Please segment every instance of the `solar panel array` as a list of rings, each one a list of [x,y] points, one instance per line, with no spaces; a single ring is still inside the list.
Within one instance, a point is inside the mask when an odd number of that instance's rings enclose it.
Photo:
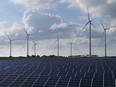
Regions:
[[[108,59],[101,58],[103,59],[97,58],[91,59],[83,58],[81,59],[35,59],[23,60],[25,59],[19,60],[20,59],[14,60],[0,60],[0,87],[115,87],[116,85],[116,59],[112,58]]]

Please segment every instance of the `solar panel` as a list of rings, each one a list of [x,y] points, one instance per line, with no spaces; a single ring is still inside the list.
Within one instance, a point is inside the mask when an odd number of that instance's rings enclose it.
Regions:
[[[0,74],[2,75],[8,71],[5,69],[1,69]]]
[[[88,71],[84,77],[84,79],[92,79],[94,77],[94,73],[88,73]]]
[[[17,69],[13,69],[11,68],[10,70],[6,70],[8,71],[3,74],[13,74],[16,70],[17,72]]]
[[[91,87],[91,80],[93,79],[84,79],[86,78],[82,79],[80,86],[81,87]]]
[[[56,86],[58,81],[58,80],[61,78],[57,76],[57,78],[55,75],[54,77],[50,77],[49,79],[44,86],[45,87],[52,87]]]
[[[71,87],[79,87],[79,85],[81,82],[80,83],[81,79],[82,78],[74,77],[70,79],[70,82],[68,86]]]
[[[66,87],[67,86],[70,79],[69,77],[61,77],[58,81],[56,85],[56,87]]]
[[[99,79],[93,79],[92,86],[93,87],[103,87],[103,80],[99,80],[101,79],[97,80]]]
[[[48,76],[40,76],[35,82],[33,85],[33,87],[43,87],[46,83],[47,79],[51,78]]]
[[[0,83],[6,79],[7,77],[8,79],[8,75],[0,75]]]
[[[7,78],[3,81],[0,83],[0,87],[6,87],[10,85],[18,76],[16,75],[9,75],[11,76],[7,76],[9,77]]]
[[[31,76],[25,80],[21,85],[21,87],[31,87],[37,79],[39,77],[37,76]]]
[[[116,80],[115,82],[116,76],[116,59],[111,59],[113,58],[107,59],[109,58],[104,59],[100,59],[98,58],[94,59],[84,58],[80,59],[80,58],[78,59],[42,59],[20,60],[1,60],[0,63],[0,87],[8,87],[6,86],[13,87],[20,87],[18,86],[25,87],[65,87],[115,87],[115,86]]]
[[[9,86],[10,87],[18,87],[26,80],[27,76],[23,76],[21,75],[13,81]]]
[[[115,80],[113,79],[104,79],[104,87],[115,87]]]

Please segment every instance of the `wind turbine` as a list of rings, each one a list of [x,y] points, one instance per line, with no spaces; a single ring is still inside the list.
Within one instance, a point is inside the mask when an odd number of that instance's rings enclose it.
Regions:
[[[106,42],[107,36],[106,38],[107,30],[110,29],[112,27],[116,27],[116,26],[113,26],[106,28],[100,20],[103,30],[104,28],[104,32],[105,40],[104,38],[105,48],[105,59],[107,56],[107,47],[106,44],[107,46]]]
[[[38,44],[40,43],[36,43],[36,42],[32,40],[34,45],[33,44],[34,52],[34,56],[36,56],[36,48],[37,44]]]
[[[26,35],[27,43],[27,57],[29,57],[29,38],[30,34],[28,33],[27,32],[25,28],[24,30],[25,32],[27,36]]]
[[[57,34],[57,55],[59,58],[59,38]]]
[[[72,45],[73,45],[71,41],[70,46],[70,57],[72,57]]]
[[[88,21],[82,29],[85,29],[86,26],[89,25],[89,56],[91,59],[91,28],[92,26],[95,27],[92,23],[92,19],[91,21],[90,16],[88,9],[87,7],[88,19]]]
[[[9,41],[10,47],[10,51],[9,49],[10,53],[10,56],[8,57],[12,57],[12,41],[14,41],[14,39],[12,39],[7,35],[8,38],[10,42]]]
[[[70,44],[70,57],[72,57],[73,53],[73,49],[72,49],[74,38],[73,36],[71,43]]]

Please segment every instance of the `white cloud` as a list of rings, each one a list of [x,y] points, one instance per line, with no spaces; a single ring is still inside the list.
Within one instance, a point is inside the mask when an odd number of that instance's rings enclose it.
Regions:
[[[115,26],[116,24],[116,0],[60,0],[60,3],[67,3],[68,5],[68,7],[73,8],[80,8],[81,10],[82,11],[86,13],[87,13],[87,7],[88,7],[90,14],[91,15],[95,18],[98,19],[98,18],[102,20],[104,24],[104,25],[108,25],[105,27]],[[108,36],[110,37],[110,41],[112,42],[111,40],[115,40],[113,38],[115,37],[116,33],[116,28],[112,28],[107,31],[107,36]],[[102,37],[102,28],[100,27],[96,27],[100,29],[96,30],[92,29],[93,36],[96,37],[100,38],[100,33]],[[86,30],[84,31],[85,33],[83,34],[86,34],[87,37],[87,33],[88,34]],[[99,24],[96,25],[99,26]]]
[[[105,16],[103,17],[107,16],[106,17],[114,18],[115,17],[116,18],[115,14],[116,15],[115,13],[116,9],[116,1],[114,0],[60,0],[61,3],[68,3],[69,5],[69,7],[78,8],[79,8],[83,11],[86,12],[87,10],[87,6],[89,9],[90,13],[94,16]]]
[[[18,4],[24,6],[27,10],[25,11],[23,16],[22,19],[23,24],[15,23],[14,22],[11,26],[7,26],[6,28],[6,22],[0,22],[0,31],[1,40],[3,40],[3,38],[7,39],[7,38],[4,32],[8,32],[8,34],[11,38],[20,39],[25,39],[26,37],[26,35],[23,29],[25,26],[25,28],[27,31],[27,32],[32,34],[30,37],[34,39],[36,41],[41,43],[43,43],[38,45],[40,46],[39,50],[43,55],[46,54],[56,54],[56,50],[55,52],[56,47],[56,43],[54,43],[51,45],[47,44],[50,43],[52,43],[52,40],[56,40],[57,33],[59,35],[61,43],[60,42],[61,48],[61,53],[64,54],[68,55],[67,53],[69,49],[68,47],[70,42],[69,39],[70,39],[75,36],[76,39],[74,43],[75,46],[74,47],[75,54],[80,53],[78,54],[88,53],[88,46],[89,39],[88,41],[89,33],[88,27],[84,30],[82,30],[82,23],[81,25],[76,23],[66,22],[65,23],[63,19],[61,16],[49,13],[39,13],[41,9],[54,9],[56,5],[59,5],[59,8],[61,5],[65,6],[68,4],[67,8],[65,9],[72,8],[80,8],[81,10],[82,11],[86,13],[87,7],[88,6],[90,14],[92,14],[92,16],[97,17],[104,18],[107,24],[109,22],[110,24],[108,25],[114,26],[116,23],[115,19],[116,17],[115,9],[116,7],[116,1],[114,0],[60,0],[60,3],[68,3],[64,5],[59,3],[55,4],[53,0],[11,0],[14,4]],[[98,53],[100,53],[99,48],[101,51],[100,47],[103,47],[103,40],[100,40],[102,36],[102,29],[93,29],[92,27],[92,49],[96,48],[95,49],[95,51]],[[20,49],[24,50],[18,53],[20,53],[25,55],[26,53],[26,43],[23,42],[25,41],[16,41],[13,46],[14,48],[18,48],[16,53],[16,49],[13,50],[15,50],[15,54],[17,54],[19,50]],[[114,41],[115,43],[116,30],[115,28],[111,28],[107,33],[107,36],[108,34],[109,38],[107,38],[108,44]],[[32,42],[30,45],[30,49],[32,49]],[[52,49],[49,48],[53,45]],[[67,42],[66,39],[68,39],[69,40]],[[68,10],[65,11],[68,13]],[[110,21],[106,21],[106,19],[108,20]],[[31,50],[30,53],[32,54]],[[95,52],[91,51],[94,53],[96,53]],[[45,11],[48,12],[48,11],[49,10]],[[23,47],[20,46],[23,45]],[[31,43],[31,38],[30,41]],[[7,50],[9,49],[4,49]]]
[[[22,5],[27,8],[32,9],[48,9],[56,7],[55,6],[55,4],[51,1],[53,0],[11,0],[14,4],[18,4]]]
[[[71,37],[72,34],[76,33],[79,29],[79,25],[75,23],[67,23],[63,22],[63,18],[62,20],[61,16],[57,15],[53,15],[49,13],[40,13],[30,10],[26,10],[28,11],[25,11],[23,18],[24,19],[22,19],[25,26],[28,32],[34,33],[33,34],[33,38],[34,36],[37,40],[39,38],[37,37],[44,39],[51,38],[55,38],[57,35],[58,34],[62,37]]]
[[[60,24],[53,24],[51,27],[52,30],[59,28],[66,28],[67,26],[67,24],[66,23],[62,23]]]
[[[0,36],[4,36],[5,32],[4,32],[6,29],[5,25],[6,21],[1,21],[0,24],[0,29],[1,33],[0,31]]]
[[[3,29],[3,32],[7,32],[11,39],[15,39],[17,40],[13,42],[13,54],[18,55],[23,54],[21,55],[25,55],[26,53],[26,42],[24,40],[26,38],[26,35],[23,29],[24,27],[23,25],[24,25],[28,33],[32,33],[32,35],[30,37],[36,41],[37,43],[39,40],[40,44],[39,44],[41,51],[41,55],[47,54],[46,55],[52,54],[55,54],[57,53],[53,51],[57,49],[56,48],[56,44],[55,43],[51,46],[54,46],[55,48],[51,49],[50,48],[51,45],[47,44],[50,43],[51,43],[52,40],[56,41],[56,37],[58,33],[61,40],[61,38],[62,38],[64,42],[65,38],[71,38],[75,34],[79,33],[78,30],[80,30],[79,25],[75,23],[67,23],[63,22],[63,20],[61,16],[57,15],[53,15],[49,13],[40,13],[30,10],[26,10],[28,11],[25,11],[22,19],[23,23],[23,24],[20,24],[15,22],[10,26],[6,27],[6,26],[5,22],[1,22],[1,29]],[[1,50],[7,51],[6,50],[10,48],[3,48],[5,47],[4,45],[9,43],[9,41],[6,35],[4,34],[1,38],[1,40],[3,40],[1,44]],[[31,39],[30,40],[30,54],[34,54],[33,53],[31,50],[32,44],[33,46]],[[54,30],[51,29],[51,28],[54,24],[58,24],[54,27]],[[60,49],[63,49],[67,47],[62,47],[63,46],[66,44],[60,44],[61,46],[62,48]],[[9,55],[9,53],[3,53],[3,55]],[[22,52],[21,50],[18,52],[19,49],[22,49]],[[66,51],[61,51],[63,52],[61,53],[65,52],[66,55]],[[23,40],[19,40],[22,39],[24,39]],[[38,53],[40,53],[39,51]],[[5,39],[2,39],[3,38]]]
[[[71,22],[63,22],[63,21],[62,17],[57,15],[53,15],[49,13],[39,13],[34,11],[28,10],[30,11],[25,11],[24,18],[23,16],[23,22],[24,20],[26,21],[22,23],[26,24],[24,25],[28,25],[27,31],[29,32],[30,28],[32,28],[31,30],[32,34],[32,38],[36,40],[37,41],[41,41],[42,39],[44,44],[45,44],[42,49],[48,50],[49,49],[50,52],[54,52],[52,50],[56,49],[56,45],[55,42],[52,46],[54,47],[51,51],[51,49],[47,47],[51,47],[51,45],[48,45],[48,43],[51,43],[51,39],[56,39],[57,35],[58,34],[60,38],[61,40],[62,38],[60,45],[61,45],[61,49],[67,49],[67,45],[68,45],[65,41],[67,40],[65,39],[70,39],[75,36],[77,37],[74,37],[78,40],[75,40],[74,44],[79,43],[76,45],[80,46],[77,48],[80,50],[82,50],[86,48],[86,50],[88,46],[88,42],[89,32],[88,27],[84,30],[82,30],[82,28],[83,26],[79,24]],[[101,40],[102,36],[102,32],[98,29],[96,29],[92,28],[92,43],[93,47],[97,47],[99,48],[103,47],[103,41]],[[62,41],[64,41],[63,45],[62,42]],[[84,52],[86,53],[89,51]],[[76,48],[75,51],[77,50]],[[25,20],[26,18],[27,20]],[[49,41],[46,41],[47,40]]]
[[[111,4],[116,3],[116,1],[114,0],[107,0],[107,3]]]
[[[4,22],[0,22],[0,32],[1,30],[0,34],[1,38],[3,36],[4,37],[7,33],[9,35],[19,33],[23,27],[22,24],[16,23],[16,22],[9,26],[7,26],[7,22],[2,21]]]

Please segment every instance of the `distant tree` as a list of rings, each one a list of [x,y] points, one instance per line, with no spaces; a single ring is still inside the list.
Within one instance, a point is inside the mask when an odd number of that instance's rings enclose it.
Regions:
[[[32,55],[32,57],[37,57],[34,55]]]
[[[48,57],[57,57],[55,55],[51,55]]]
[[[45,55],[41,56],[44,57],[48,57]]]
[[[40,55],[37,55],[37,57],[40,57]]]

